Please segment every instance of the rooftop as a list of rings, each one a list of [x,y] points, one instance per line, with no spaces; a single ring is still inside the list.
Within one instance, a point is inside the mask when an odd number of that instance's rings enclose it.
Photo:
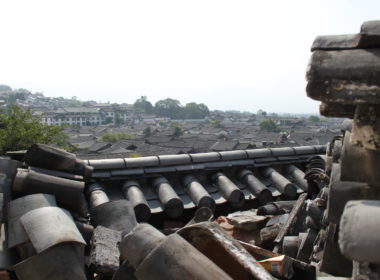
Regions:
[[[94,168],[92,180],[101,184],[113,199],[123,198],[122,188],[123,184],[135,184],[145,198],[151,214],[165,213],[165,202],[155,190],[158,184],[153,179],[159,178],[166,183],[165,187],[170,194],[170,198],[177,199],[179,211],[196,208],[196,204],[192,199],[195,195],[184,182],[190,177],[200,185],[198,187],[205,191],[203,195],[209,197],[217,205],[223,205],[229,202],[234,207],[244,207],[244,203],[257,202],[258,193],[254,191],[254,187],[247,185],[244,178],[240,173],[244,170],[251,172],[261,186],[270,191],[272,197],[287,196],[285,186],[292,185],[296,193],[289,194],[291,198],[295,198],[297,193],[305,192],[304,170],[309,158],[314,155],[325,154],[326,146],[302,146],[298,147],[272,148],[216,152],[174,155],[163,155],[133,158],[91,159],[85,162]],[[237,202],[225,192],[224,187],[218,182],[218,178],[222,178],[237,196],[241,195],[241,201]],[[272,176],[273,171],[283,181],[280,185]],[[298,175],[294,176],[294,169]]]

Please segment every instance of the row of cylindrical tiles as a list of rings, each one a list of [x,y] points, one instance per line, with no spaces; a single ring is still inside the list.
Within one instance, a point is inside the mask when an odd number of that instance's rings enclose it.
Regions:
[[[307,190],[307,183],[304,178],[304,173],[300,169],[293,165],[288,165],[284,167],[284,172],[293,178],[294,184],[272,167],[266,167],[261,170],[261,175],[271,181],[271,185],[282,195],[289,199],[295,199],[297,196],[297,191],[298,187],[305,191]],[[184,203],[175,191],[167,178],[162,176],[151,179],[150,183],[158,198],[164,211],[169,217],[176,218],[182,215],[184,208]],[[121,187],[123,194],[131,203],[135,211],[138,221],[148,221],[151,215],[151,210],[142,190],[140,184],[137,180],[126,180]],[[245,198],[243,191],[222,172],[215,172],[210,177],[211,181],[217,188],[222,197],[228,201],[234,207],[239,208],[244,204]],[[188,174],[181,177],[182,184],[191,200],[198,207],[206,207],[213,210],[215,207],[215,201],[195,175]],[[272,192],[268,189],[266,185],[258,179],[252,171],[247,169],[243,169],[238,172],[238,178],[257,199],[262,205],[273,200]],[[109,201],[106,189],[101,183],[94,183],[88,187],[87,193],[90,204],[90,209]]]
[[[132,158],[97,159],[91,159],[86,162],[96,170],[124,169],[163,166],[194,164],[209,162],[215,162],[237,160],[266,158],[277,157],[293,157],[325,153],[326,149],[326,145],[316,145],[312,146],[285,147],[281,148],[268,148],[258,149],[240,150],[217,152],[200,153],[192,154],[163,155]]]

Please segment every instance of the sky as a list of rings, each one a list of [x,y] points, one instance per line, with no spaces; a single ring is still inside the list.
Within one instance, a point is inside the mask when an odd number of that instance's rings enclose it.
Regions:
[[[318,103],[306,97],[305,71],[311,54],[309,50],[316,35],[359,33],[361,22],[380,19],[380,1],[376,0],[304,0],[240,1],[208,0],[176,1],[156,0],[149,1],[47,0],[0,0],[0,84],[9,85],[13,88],[24,88],[34,92],[43,92],[45,96],[70,98],[74,96],[81,100],[93,100],[104,102],[132,103],[143,94],[153,103],[167,97],[178,99],[183,104],[190,102],[205,103],[210,109],[235,110],[255,112],[260,109],[270,112],[311,113],[318,112]]]

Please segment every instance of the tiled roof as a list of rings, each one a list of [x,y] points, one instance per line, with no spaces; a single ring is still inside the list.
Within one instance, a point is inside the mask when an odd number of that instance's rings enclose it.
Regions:
[[[68,107],[58,108],[58,109],[53,112],[55,113],[90,113],[98,113],[98,109],[89,107],[85,107],[81,106],[82,107]]]
[[[238,145],[238,141],[218,141],[210,147],[210,150],[215,151],[220,151],[233,150]]]
[[[299,147],[272,148],[189,154],[150,156],[135,158],[96,159],[86,161],[94,170],[92,176],[93,182],[102,186],[107,194],[114,199],[122,199],[127,196],[133,205],[144,204],[146,209],[150,209],[151,215],[164,212],[173,218],[179,217],[184,210],[202,206],[201,201],[213,201],[213,204],[220,205],[227,203],[238,208],[244,205],[244,201],[260,200],[261,191],[266,190],[265,199],[281,196],[291,199],[295,199],[297,194],[305,191],[307,184],[303,177],[306,163],[311,156],[325,153],[326,146],[303,146]],[[146,200],[145,202],[135,201],[133,196],[128,197],[128,189],[133,186],[133,193]],[[169,201],[177,201],[174,207],[168,205]],[[129,185],[122,191],[122,185]],[[171,209],[177,206],[176,210]]]

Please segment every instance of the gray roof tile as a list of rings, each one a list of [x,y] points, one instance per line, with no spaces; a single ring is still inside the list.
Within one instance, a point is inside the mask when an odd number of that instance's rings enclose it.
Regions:
[[[131,169],[123,169],[111,170],[111,176],[124,176],[139,175],[143,175],[144,173],[144,169],[142,168],[135,168]]]
[[[188,171],[192,171],[194,170],[194,166],[191,164],[187,165],[179,165],[175,167],[177,169],[175,170],[179,172]]]
[[[89,160],[89,165],[93,166],[94,170],[103,169],[121,169],[126,167],[124,159],[118,158],[114,158],[116,159],[109,159],[93,160]]]
[[[273,157],[269,157],[265,158],[257,158],[254,160],[256,164],[257,163],[267,163],[276,162],[277,160],[277,158]]]
[[[360,32],[362,33],[374,35],[380,35],[380,20],[371,20],[373,21],[368,21],[364,22],[361,26],[361,28]]]
[[[252,158],[257,159],[255,158],[270,157],[272,155],[270,149],[265,148],[263,149],[254,149],[246,150],[246,152],[248,156],[248,158]]]
[[[108,169],[108,171],[94,171],[92,174],[92,178],[96,179],[99,178],[109,178],[111,177],[111,173]]]
[[[205,164],[194,164],[192,165],[194,170],[204,170],[206,168]]]
[[[301,157],[293,156],[280,156],[276,158],[280,161],[290,161],[299,159]]]
[[[221,160],[221,156],[220,153],[216,152],[210,152],[208,153],[202,153],[190,154],[190,158],[191,157],[193,162],[195,163],[204,162],[217,161]]]
[[[315,153],[316,151],[314,147],[315,146],[300,146],[292,148],[295,150],[296,155],[311,154]]]
[[[270,149],[272,153],[273,156],[288,156],[295,155],[295,150],[293,148],[289,147],[284,147],[280,148],[272,148]]]
[[[158,156],[159,160],[161,166],[170,165],[189,164],[191,163],[191,157],[187,154],[182,154],[178,155],[162,155]]]
[[[237,150],[235,151],[226,151],[220,152],[220,154],[222,158],[222,160],[235,160],[246,159],[248,157],[246,152],[243,150]]]
[[[348,49],[352,49],[361,47],[363,44],[363,35],[359,34],[350,34],[346,35],[329,35],[317,36],[312,45],[311,50],[311,51],[320,50],[327,50]],[[379,43],[379,41],[376,42]]]
[[[220,151],[233,150],[238,145],[238,141],[218,141],[210,147],[210,150],[216,151]]]
[[[159,173],[174,172],[176,171],[176,167],[174,166],[170,166],[166,167],[154,167],[146,168],[144,169],[146,174],[152,173],[150,174]]]
[[[249,159],[245,160],[237,160],[231,161],[232,166],[243,166],[247,167],[249,166],[253,166],[255,162],[253,159]]]
[[[127,168],[141,167],[154,166],[158,166],[159,164],[159,160],[157,156],[149,156],[147,157],[129,158],[125,158],[125,163]]]
[[[206,168],[207,169],[224,168],[228,167],[232,167],[232,163],[229,161],[223,161],[219,162],[209,162],[204,164]]]
[[[163,203],[164,199],[157,192],[157,184],[152,186],[152,178],[162,177],[164,184],[169,184],[171,192],[170,197],[177,195],[175,205],[188,209],[196,207],[197,202],[192,201],[193,197],[191,192],[184,186],[182,182],[185,175],[196,176],[199,183],[204,188],[203,195],[210,195],[216,204],[231,203],[233,197],[228,198],[228,194],[222,192],[227,192],[234,186],[234,191],[242,192],[244,200],[258,199],[254,194],[254,190],[248,186],[247,182],[238,178],[236,171],[246,168],[253,171],[258,181],[262,182],[262,188],[268,188],[276,198],[280,195],[278,177],[283,176],[281,180],[288,184],[296,184],[296,192],[300,194],[302,190],[295,179],[289,175],[289,168],[284,168],[286,164],[292,164],[297,166],[298,177],[302,177],[305,167],[306,160],[313,155],[324,153],[325,146],[306,146],[308,147],[280,148],[216,152],[197,154],[189,154],[154,156],[137,158],[120,158],[88,161],[95,169],[92,179],[104,184],[110,199],[113,200],[122,195],[120,182],[126,178],[134,180],[138,183],[153,215],[164,211]],[[257,171],[264,169],[273,169],[278,173],[277,178],[260,176]],[[224,175],[224,180],[216,182],[209,176],[214,173],[218,173]],[[166,207],[166,212],[170,211]],[[226,200],[223,195],[230,201]]]

